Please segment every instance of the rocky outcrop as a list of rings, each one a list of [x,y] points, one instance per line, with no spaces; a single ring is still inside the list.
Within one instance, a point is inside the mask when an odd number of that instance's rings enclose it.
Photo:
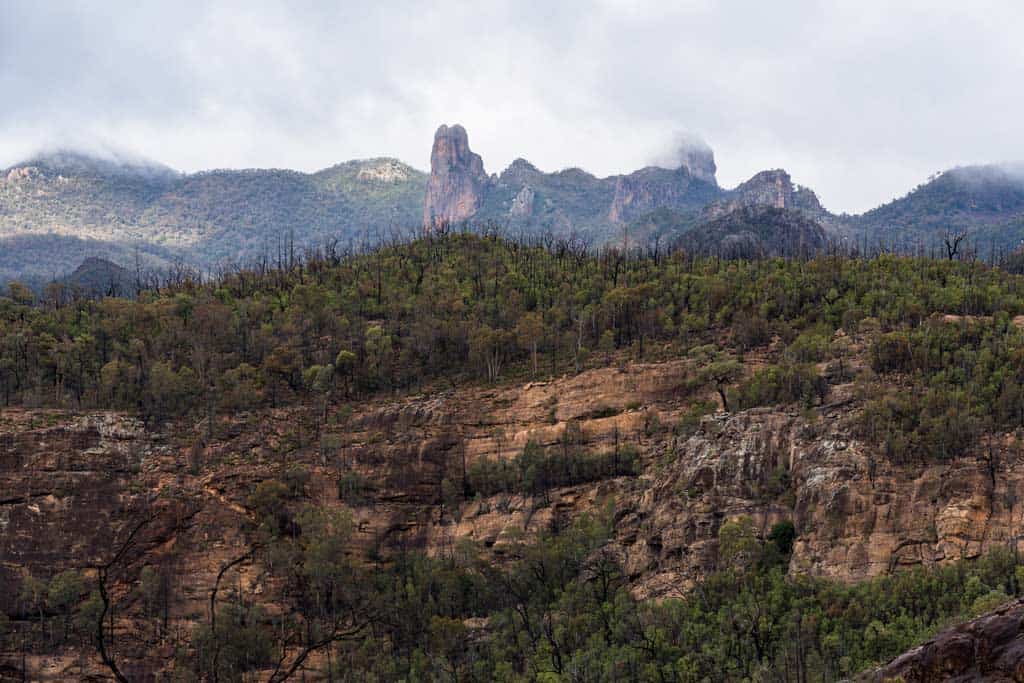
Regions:
[[[363,161],[356,176],[359,180],[386,183],[395,183],[407,181],[414,172],[410,167],[396,159],[386,158]]]
[[[858,678],[862,683],[922,683],[934,681],[978,681],[1007,682],[1024,680],[1024,601],[1017,600],[981,617],[957,626],[941,633],[923,644],[905,653],[881,668]]]
[[[25,166],[11,168],[6,175],[6,180],[8,183],[15,184],[21,181],[25,181],[29,180],[40,175],[39,169],[33,166]]]
[[[424,210],[424,226],[429,227],[444,223],[454,223],[464,221],[475,215],[483,200],[483,192],[488,179],[485,173],[481,157],[470,150],[466,130],[457,124],[450,127],[442,125],[436,130],[431,156],[431,172],[426,194]]]
[[[570,168],[552,173],[543,172],[524,159],[518,158],[498,175],[489,178],[484,172],[482,160],[470,150],[465,129],[458,125],[442,126],[437,130],[431,157],[431,174],[424,205],[424,222],[426,226],[472,219],[479,223],[492,222],[528,229],[550,231],[558,235],[580,234],[597,243],[621,237],[621,227],[658,208],[697,212],[723,195],[715,179],[716,170],[713,153],[705,146],[682,149],[672,169],[651,166],[627,175],[599,178],[578,168]]]
[[[730,213],[742,207],[762,206],[780,209],[789,209],[798,210],[812,217],[822,217],[827,213],[821,205],[813,191],[807,188],[795,185],[787,172],[781,169],[774,169],[760,172],[728,193],[723,200],[709,204],[704,211],[705,218],[712,219]]]
[[[509,210],[510,216],[521,217],[528,217],[532,215],[534,211],[534,207],[535,191],[528,185],[524,185],[523,187],[515,197]]]
[[[637,593],[647,596],[678,594],[715,565],[717,531],[723,521],[747,514],[765,534],[780,519],[790,519],[798,532],[789,571],[849,582],[870,578],[902,568],[975,558],[996,548],[1019,547],[1024,487],[1024,461],[1012,436],[1006,437],[994,472],[983,458],[970,456],[942,463],[895,466],[869,446],[852,437],[847,423],[850,398],[842,386],[834,390],[833,404],[812,421],[778,410],[757,409],[729,416],[707,417],[696,434],[673,448],[674,456],[619,526]]]
[[[795,185],[787,172],[780,169],[761,172],[733,190],[723,190],[717,185],[714,152],[704,144],[683,145],[670,163],[673,167],[650,166],[628,174],[599,178],[575,167],[552,173],[543,172],[526,160],[518,157],[501,173],[492,177],[486,175],[481,157],[470,150],[466,130],[458,125],[438,127],[431,154],[431,172],[424,203],[424,226],[472,220],[480,224],[491,222],[520,229],[549,231],[559,235],[579,234],[598,244],[622,239],[624,226],[632,242],[654,239],[670,241],[700,221],[707,222],[747,207],[765,207],[799,212],[830,230],[837,225],[836,219],[823,208],[812,190]],[[676,219],[655,221],[645,220],[657,212],[670,212]]]

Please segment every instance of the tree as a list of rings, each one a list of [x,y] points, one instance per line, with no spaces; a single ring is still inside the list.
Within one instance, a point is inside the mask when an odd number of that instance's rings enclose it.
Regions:
[[[504,330],[492,328],[485,324],[472,331],[470,338],[470,356],[478,363],[484,367],[488,381],[493,382],[497,380],[512,341],[510,333]]]
[[[189,367],[184,367],[177,371],[168,363],[162,361],[152,364],[143,400],[146,415],[159,422],[178,416],[192,407],[192,401],[199,393],[199,388],[194,371]]]
[[[531,354],[534,377],[538,374],[538,347],[544,332],[543,318],[537,311],[531,311],[521,315],[516,327],[515,333],[520,347],[529,350]]]
[[[18,306],[30,306],[35,300],[35,296],[30,288],[19,282],[12,281],[8,285],[8,295]]]
[[[39,579],[29,574],[25,574],[22,578],[19,593],[19,600],[27,612],[34,612],[38,614],[39,620],[40,630],[42,633],[44,626],[44,613],[46,605],[47,589],[46,583]]]
[[[749,516],[745,515],[726,522],[720,527],[718,537],[719,544],[718,548],[719,568],[729,567],[742,568],[748,567],[760,557],[761,547],[753,521]]]
[[[277,567],[293,594],[298,595],[297,610],[281,623],[278,644],[280,654],[268,679],[268,683],[279,683],[292,677],[312,654],[338,643],[358,638],[375,619],[377,609],[359,581],[352,580],[358,570],[346,560],[344,550],[352,530],[352,522],[347,513],[329,510],[319,506],[305,506],[298,515],[298,523],[303,533],[295,538],[280,537],[272,543],[290,545],[292,562]]]
[[[67,570],[58,574],[51,579],[47,593],[47,602],[51,608],[63,616],[63,638],[67,637],[73,608],[78,602],[83,591],[83,582],[81,576],[75,570]]]
[[[730,408],[726,391],[727,387],[740,378],[744,372],[742,364],[734,360],[728,360],[716,360],[700,369],[699,376],[702,381],[712,383],[721,400],[723,411],[729,412]]]
[[[333,365],[313,365],[306,369],[303,374],[304,383],[308,391],[315,397],[319,397],[319,404],[317,411],[315,437],[319,438],[322,425],[326,422],[328,408],[334,383],[335,369]]]
[[[127,679],[116,662],[110,647],[113,640],[113,615],[109,587],[110,573],[123,563],[136,544],[143,530],[156,519],[157,513],[153,512],[136,522],[109,561],[96,567],[98,592],[102,607],[96,614],[96,620],[94,625],[95,643],[102,662],[106,665],[119,683],[129,683]],[[108,613],[112,617],[109,629],[105,623]]]
[[[957,231],[947,230],[943,236],[943,240],[946,250],[948,260],[953,261],[958,255],[961,242],[966,238],[967,233],[962,231]]]
[[[289,390],[294,392],[302,388],[301,359],[296,349],[286,345],[278,345],[263,362],[262,371],[271,393],[271,406],[276,407],[280,398]]]
[[[354,381],[354,372],[356,368],[357,355],[348,349],[341,349],[336,356],[334,364],[337,374],[345,378],[345,396],[349,397]]]
[[[381,325],[371,325],[366,328],[364,339],[367,366],[373,370],[373,374],[376,380],[383,381],[389,369],[393,348],[393,343],[391,335],[387,334]]]

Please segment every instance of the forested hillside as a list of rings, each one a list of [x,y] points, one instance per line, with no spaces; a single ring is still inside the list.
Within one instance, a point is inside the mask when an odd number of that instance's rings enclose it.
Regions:
[[[133,409],[154,420],[182,415],[197,404],[231,407],[232,396],[244,396],[249,405],[275,405],[308,398],[319,390],[359,397],[369,392],[418,390],[439,379],[464,381],[551,376],[606,362],[626,350],[638,360],[708,351],[718,365],[741,362],[744,353],[770,343],[787,350],[774,356],[784,370],[806,376],[812,363],[837,358],[831,340],[836,330],[876,329],[870,356],[875,372],[900,374],[926,391],[943,382],[953,389],[976,381],[978,390],[957,405],[990,413],[1013,387],[1021,333],[1011,319],[1024,312],[1021,278],[979,263],[891,257],[734,261],[689,256],[684,250],[656,256],[607,250],[596,256],[571,241],[536,247],[473,234],[440,234],[350,257],[313,253],[307,262],[280,269],[242,270],[206,284],[187,279],[132,302],[120,299],[66,301],[68,292],[56,284],[40,299],[16,284],[3,302],[4,325],[0,387],[6,403]],[[960,372],[953,377],[944,365],[955,358]],[[788,395],[798,399],[802,388],[787,383]],[[957,316],[962,325],[945,324],[943,315]]]
[[[952,621],[980,613],[1021,592],[1023,572],[1006,531],[1014,514],[1024,420],[1024,278],[975,261],[888,256],[729,260],[674,251],[590,252],[572,240],[527,244],[488,235],[439,232],[356,255],[319,251],[284,267],[239,270],[207,282],[181,277],[134,299],[82,298],[58,284],[41,296],[14,284],[0,301],[0,484],[0,527],[9,531],[0,578],[0,675],[16,680],[27,666],[39,679],[114,674],[129,680],[289,680],[643,681],[836,680],[882,663]],[[856,544],[886,526],[884,557]],[[31,553],[12,539],[40,536]],[[894,520],[864,510],[882,504]]]
[[[969,234],[974,247],[984,255],[993,250],[1005,253],[1018,247],[1024,239],[1022,231],[1024,215],[1024,169],[1018,164],[955,168],[936,175],[904,196],[851,219],[851,225],[877,243],[905,250],[918,246],[935,247],[945,234]]]
[[[103,257],[130,269],[165,270],[180,261],[194,268],[212,270],[225,262],[250,264],[273,257],[290,246],[339,241],[348,244],[377,241],[419,224],[427,176],[396,160],[383,158],[347,162],[310,174],[278,169],[220,170],[183,175],[161,166],[110,161],[76,153],[63,152],[36,157],[0,173],[0,234],[6,258],[0,260],[0,280],[32,278],[43,281],[70,273],[85,257]]]

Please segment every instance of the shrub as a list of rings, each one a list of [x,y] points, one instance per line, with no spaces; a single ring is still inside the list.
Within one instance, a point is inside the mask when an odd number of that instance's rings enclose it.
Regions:
[[[772,365],[758,371],[737,389],[737,403],[741,409],[762,406],[784,404],[800,401],[810,406],[816,400],[823,401],[828,392],[828,384],[812,365]]]
[[[472,464],[467,473],[467,487],[471,495],[477,494],[489,496],[504,492],[531,495],[541,495],[554,488],[573,485],[618,476],[633,476],[639,472],[639,457],[636,447],[631,444],[622,445],[610,451],[594,454],[579,448],[565,448],[560,445],[545,449],[531,440],[520,454],[511,460],[499,460],[483,458]]]

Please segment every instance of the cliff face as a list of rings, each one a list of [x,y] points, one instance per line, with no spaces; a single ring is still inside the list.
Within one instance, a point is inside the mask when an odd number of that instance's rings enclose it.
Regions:
[[[925,466],[895,466],[852,437],[847,422],[853,399],[848,386],[833,387],[833,404],[813,416],[763,408],[705,418],[696,432],[685,438],[674,431],[691,399],[681,391],[692,368],[688,360],[591,370],[575,377],[490,390],[476,389],[369,404],[346,421],[327,428],[338,444],[337,455],[322,456],[311,446],[289,454],[288,464],[301,464],[312,473],[306,494],[325,505],[350,507],[356,519],[358,547],[384,552],[413,548],[436,554],[463,536],[497,552],[508,535],[544,528],[554,514],[575,515],[614,500],[619,543],[638,595],[681,593],[715,563],[717,528],[732,516],[751,515],[764,530],[780,519],[792,519],[798,532],[790,569],[852,582],[903,566],[972,557],[1012,542],[1024,510],[1024,463],[1009,436],[996,462],[971,457]],[[99,564],[138,507],[163,487],[173,488],[193,531],[197,520],[207,520],[210,544],[194,550],[218,558],[212,548],[238,535],[247,515],[246,500],[256,482],[279,474],[283,465],[275,445],[293,438],[297,414],[281,410],[220,424],[217,438],[197,451],[179,438],[147,431],[133,419],[107,414],[82,416],[9,412],[0,438],[2,470],[0,595],[8,595],[24,570],[48,576],[55,569]],[[555,490],[549,504],[513,494],[464,502],[457,510],[441,510],[441,480],[483,458],[513,458],[530,441],[546,446],[559,444],[569,423],[579,427],[580,446],[597,453],[628,442],[637,446],[643,467],[641,476],[613,478]],[[337,478],[354,472],[365,484],[357,500],[339,500]],[[198,571],[216,562],[195,557],[184,562]]]
[[[651,167],[617,178],[614,195],[607,218],[614,223],[630,222],[658,208],[698,210],[721,195],[713,176],[708,179],[707,168],[702,168],[700,176],[693,175],[686,166],[673,170]]]
[[[776,521],[791,520],[797,533],[789,571],[853,582],[908,566],[975,557],[993,548],[1017,545],[1024,508],[1024,450],[1012,435],[999,436],[986,451],[941,463],[896,465],[853,436],[850,421],[859,405],[851,385],[833,385],[827,405],[813,410],[757,409],[705,417],[695,429],[680,428],[695,397],[687,389],[696,367],[691,359],[596,369],[550,381],[443,391],[426,395],[353,404],[353,412],[331,411],[318,443],[302,409],[269,410],[220,418],[208,440],[207,425],[177,424],[155,431],[124,415],[5,410],[0,423],[0,609],[16,620],[33,619],[17,596],[26,574],[47,579],[68,568],[84,573],[83,600],[94,585],[97,567],[109,562],[140,520],[149,520],[112,578],[111,590],[119,603],[118,628],[133,633],[149,629],[134,591],[146,566],[180,577],[169,589],[168,628],[186,639],[208,611],[209,594],[220,568],[248,551],[255,516],[248,499],[258,483],[300,467],[309,473],[299,495],[320,506],[349,512],[355,533],[348,551],[361,558],[387,558],[408,549],[446,557],[459,542],[470,541],[492,562],[501,562],[511,542],[593,511],[614,509],[614,547],[623,561],[633,593],[643,598],[682,595],[717,564],[719,528],[728,520],[748,515],[764,535]],[[607,453],[627,445],[637,448],[639,468],[637,476],[611,476],[551,490],[543,499],[515,493],[446,501],[444,480],[456,481],[478,461],[515,459],[530,441],[548,448],[562,448],[568,435],[584,453]],[[31,671],[46,671],[52,680],[76,679],[103,670],[88,647],[69,644],[63,651],[28,661]],[[119,656],[135,681],[172,666],[173,652],[125,643]],[[281,599],[258,561],[240,564],[238,587],[271,606]],[[20,653],[0,651],[0,669]]]
[[[842,406],[824,410],[814,421],[777,411],[757,409],[731,416],[706,419],[699,432],[677,447],[679,454],[637,504],[638,534],[626,548],[643,595],[673,593],[689,585],[714,563],[717,530],[723,520],[748,514],[764,532],[780,519],[792,519],[798,534],[789,571],[849,581],[862,580],[908,566],[977,557],[993,548],[1017,545],[1016,530],[1024,510],[1018,501],[1024,489],[1024,460],[1015,454],[997,463],[995,476],[987,462],[973,457],[927,466],[895,466],[849,435]],[[1004,453],[1016,452],[1008,440]]]
[[[470,150],[466,130],[457,124],[450,127],[443,125],[436,130],[431,156],[431,173],[427,188],[424,209],[424,223],[426,227],[448,222],[460,222],[475,216],[482,201],[482,195],[487,179],[481,157]]]

